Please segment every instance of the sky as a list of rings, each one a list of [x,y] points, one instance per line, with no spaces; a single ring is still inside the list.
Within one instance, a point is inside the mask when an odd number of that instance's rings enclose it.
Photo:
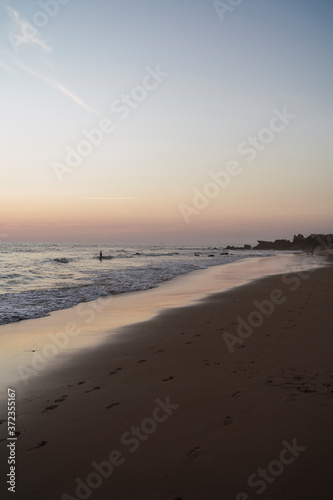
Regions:
[[[333,198],[331,192],[333,181],[331,150],[333,91],[333,2],[329,0],[161,0],[39,0],[4,0],[0,7],[0,119],[1,149],[0,240],[19,241],[161,244],[202,244],[255,243],[257,239],[292,238],[294,233],[332,233]]]

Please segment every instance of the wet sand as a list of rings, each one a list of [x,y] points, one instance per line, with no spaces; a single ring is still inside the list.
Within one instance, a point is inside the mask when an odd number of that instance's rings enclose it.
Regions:
[[[17,430],[16,498],[28,500],[80,498],[130,500],[171,500],[270,499],[329,500],[332,494],[333,435],[331,431],[333,411],[333,372],[332,301],[333,265],[308,272],[271,276],[222,293],[217,293],[186,307],[168,308],[152,319],[122,329],[120,334],[72,357],[67,351],[60,369],[54,363],[27,384],[16,384],[18,421]],[[11,498],[12,493],[4,491],[4,477],[7,472],[5,442],[1,442],[1,498]],[[1,438],[6,437],[4,421],[0,426]]]

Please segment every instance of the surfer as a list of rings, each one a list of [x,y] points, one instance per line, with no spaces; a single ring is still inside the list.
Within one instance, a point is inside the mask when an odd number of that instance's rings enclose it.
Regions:
[[[99,257],[100,261],[102,261],[103,255],[101,250],[100,253]]]

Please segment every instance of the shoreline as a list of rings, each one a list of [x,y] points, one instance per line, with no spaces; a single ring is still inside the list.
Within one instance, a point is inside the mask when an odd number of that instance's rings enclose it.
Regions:
[[[9,384],[15,384],[23,380],[29,383],[31,378],[38,374],[61,365],[65,366],[74,350],[78,353],[85,349],[93,349],[112,338],[116,343],[120,330],[124,327],[152,319],[162,311],[172,308],[182,307],[196,303],[215,293],[220,293],[246,284],[251,281],[282,272],[287,268],[294,271],[325,265],[324,259],[312,258],[305,254],[290,254],[244,259],[231,263],[193,271],[162,283],[156,288],[107,297],[103,297],[65,309],[51,312],[47,317],[25,320],[0,326],[0,334],[3,346],[0,356],[3,375],[0,385],[0,399],[3,399],[3,392]]]
[[[168,251],[161,249],[147,248],[134,254],[135,249],[131,248],[114,250],[115,255],[110,255],[102,265],[97,256],[93,257],[92,253],[84,245],[78,248],[74,247],[68,252],[63,248],[57,252],[49,248],[44,248],[44,256],[39,267],[28,258],[23,256],[22,269],[18,274],[4,276],[3,291],[4,306],[0,316],[0,324],[3,325],[22,320],[46,317],[52,312],[74,307],[80,303],[94,300],[103,297],[158,287],[162,283],[178,276],[185,275],[192,270],[208,268],[215,265],[224,264],[236,261],[254,254],[247,252],[219,253],[210,255],[207,248],[201,248],[200,253],[194,253],[196,249],[168,247]],[[264,251],[255,254],[264,256],[277,253]],[[6,267],[6,258],[1,254],[0,262]],[[208,258],[213,255],[214,259]],[[10,279],[15,277],[14,282]]]
[[[303,448],[290,466],[285,464],[281,473],[265,482],[265,499],[330,499],[332,483],[330,473],[333,460],[333,438],[331,434],[333,374],[331,367],[333,343],[331,336],[332,313],[329,308],[333,278],[333,266],[326,267],[301,274],[295,273],[286,280],[279,273],[224,292],[213,294],[189,306],[168,309],[151,319],[124,328],[117,338],[70,358],[71,363],[33,380],[25,391],[18,386],[18,463],[17,486],[27,500],[38,498],[61,499],[80,498],[79,493],[100,500],[113,496],[120,500],[151,500],[248,499],[256,498],[258,487],[248,485],[247,479],[258,470],[277,460],[285,447],[294,443]],[[273,290],[281,290],[285,298],[268,317],[230,351],[223,337],[225,331],[236,336],[240,317],[248,324],[256,301],[260,304],[277,297]],[[111,476],[104,479],[95,467],[110,460],[114,462]],[[98,488],[86,486],[91,473],[99,474],[101,482]],[[141,437],[132,437],[133,427],[139,428]]]

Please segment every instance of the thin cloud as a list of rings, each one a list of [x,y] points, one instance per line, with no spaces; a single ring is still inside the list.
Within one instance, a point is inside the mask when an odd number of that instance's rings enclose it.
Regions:
[[[42,39],[36,28],[31,25],[28,21],[21,17],[19,13],[11,7],[7,5],[3,5],[3,6],[12,20],[13,20],[20,31],[20,43],[27,45],[27,44],[36,45],[40,47],[43,51],[48,53],[52,50],[50,46]]]
[[[80,106],[85,109],[96,114],[100,114],[92,108],[81,99],[66,88],[62,84],[56,80],[52,78],[47,77],[34,71],[34,70],[15,59],[15,64],[20,68],[33,76],[41,79],[45,82],[53,87],[63,93],[74,101]]]
[[[92,200],[135,200],[138,198],[126,197],[88,197],[83,199]]]
[[[84,102],[84,101],[64,87],[61,83],[55,80],[49,80],[49,83],[57,89],[64,93],[65,94],[73,100],[80,106],[86,109],[87,110],[92,112],[96,114],[100,114],[99,113]]]
[[[49,53],[52,49],[41,37],[39,32],[13,8],[7,5],[2,5],[12,20],[13,20],[20,31],[21,35],[19,38],[20,43],[27,44],[36,45],[40,47],[44,53]],[[43,80],[46,83],[64,94],[82,108],[87,110],[95,114],[99,114],[99,113],[83,101],[83,100],[68,89],[61,83],[55,79],[45,76],[42,74],[37,72],[28,66],[22,63],[18,59],[14,59],[14,64],[21,69],[33,76]],[[43,64],[54,70],[54,67],[48,62],[46,58],[41,55],[41,60]],[[0,62],[0,68],[4,69],[9,72],[14,72],[8,65]]]

